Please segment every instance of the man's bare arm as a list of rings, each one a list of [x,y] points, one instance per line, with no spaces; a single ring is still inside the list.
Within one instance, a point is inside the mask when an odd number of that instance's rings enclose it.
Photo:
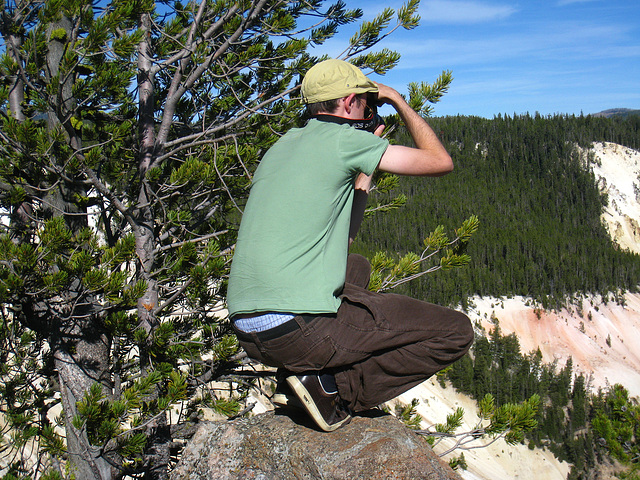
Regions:
[[[416,148],[397,145],[390,145],[383,155],[378,169],[388,172],[402,175],[425,176],[440,176],[453,171],[453,161],[431,128],[423,118],[409,106],[402,96],[395,90],[382,84],[378,84],[379,90],[379,102],[392,105],[398,113],[414,141]]]

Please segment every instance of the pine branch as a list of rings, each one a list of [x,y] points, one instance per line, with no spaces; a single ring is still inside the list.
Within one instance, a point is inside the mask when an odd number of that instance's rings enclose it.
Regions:
[[[441,269],[459,268],[468,264],[470,260],[470,256],[456,252],[466,245],[477,230],[479,223],[477,217],[471,215],[456,232],[457,236],[450,241],[444,233],[444,229],[441,225],[424,240],[425,247],[419,255],[412,253],[405,255],[396,262],[392,261],[387,255],[381,252],[377,253],[372,262],[373,274],[370,288],[377,291],[387,291]],[[437,255],[441,255],[439,264],[422,270],[422,266],[436,257]]]
[[[418,434],[438,439],[436,444],[446,438],[456,439],[455,444],[438,455],[442,457],[456,450],[469,450],[487,447],[500,439],[505,439],[507,443],[512,444],[520,440],[525,432],[535,429],[538,425],[535,419],[540,403],[539,395],[533,395],[527,400],[519,404],[506,404],[499,407],[495,406],[493,396],[488,393],[479,403],[478,423],[470,430],[456,433],[457,429],[461,427],[464,410],[459,407],[455,413],[448,416],[446,423],[437,425],[423,430],[417,430]],[[488,442],[477,444],[478,441],[490,437]]]

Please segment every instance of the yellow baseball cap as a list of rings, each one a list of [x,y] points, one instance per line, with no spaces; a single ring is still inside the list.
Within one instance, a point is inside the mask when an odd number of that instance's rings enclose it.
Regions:
[[[301,87],[303,99],[306,104],[316,103],[345,97],[353,93],[379,92],[376,84],[365,76],[359,68],[343,60],[335,59],[330,59],[318,63],[308,70],[302,82]]]

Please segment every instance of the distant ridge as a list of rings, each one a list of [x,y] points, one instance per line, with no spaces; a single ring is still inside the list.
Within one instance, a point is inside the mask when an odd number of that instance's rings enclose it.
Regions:
[[[603,117],[607,118],[616,117],[626,117],[632,115],[640,115],[640,110],[635,109],[621,108],[612,108],[614,109],[609,109],[602,111],[598,113],[592,114],[592,116],[597,117]]]

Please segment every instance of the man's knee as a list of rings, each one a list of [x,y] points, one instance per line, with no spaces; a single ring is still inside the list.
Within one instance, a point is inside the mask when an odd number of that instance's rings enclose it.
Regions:
[[[472,324],[468,316],[461,312],[456,311],[456,318],[457,326],[456,331],[460,338],[460,348],[462,353],[466,353],[471,346],[474,340],[475,336]]]
[[[357,254],[349,254],[347,260],[346,282],[353,284],[362,288],[367,288],[369,283],[371,272],[371,266],[368,260],[364,256]]]

